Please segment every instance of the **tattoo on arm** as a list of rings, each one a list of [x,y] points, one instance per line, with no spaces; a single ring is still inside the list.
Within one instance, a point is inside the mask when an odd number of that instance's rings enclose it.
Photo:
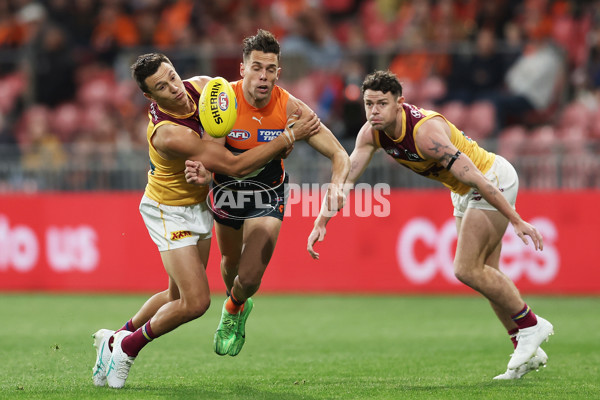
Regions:
[[[428,149],[435,154],[442,164],[448,165],[452,160],[456,153],[450,150],[450,146],[442,144],[434,140],[432,141],[434,145]]]
[[[436,154],[438,154],[445,149],[449,147],[446,145],[444,145],[434,140],[432,140],[433,144],[433,146],[428,149]]]
[[[498,190],[492,183],[488,183],[487,185],[487,189],[490,196],[495,197],[498,191]]]
[[[462,170],[459,171],[458,174],[461,178],[464,178],[465,176],[469,171],[470,170],[468,165],[465,165]]]

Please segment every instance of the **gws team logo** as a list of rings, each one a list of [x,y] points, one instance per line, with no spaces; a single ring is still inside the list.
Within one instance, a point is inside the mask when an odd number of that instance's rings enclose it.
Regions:
[[[439,272],[448,282],[458,284],[459,282],[454,275],[453,263],[457,239],[455,223],[454,219],[449,219],[439,230],[428,218],[418,217],[411,220],[400,230],[396,244],[396,257],[400,270],[409,281],[416,284],[426,284],[434,280]],[[502,241],[502,251],[500,261],[500,269],[513,280],[517,281],[525,275],[532,283],[539,285],[546,284],[554,280],[559,271],[560,263],[560,257],[555,244],[558,240],[558,231],[554,223],[547,218],[539,217],[531,221],[540,231],[544,238],[544,250],[536,252],[531,245],[525,245],[512,229],[508,229]]]
[[[238,141],[243,141],[249,139],[251,135],[249,131],[238,129],[234,129],[229,133],[228,138]]]
[[[245,180],[240,182],[236,181],[228,182],[211,188],[209,192],[209,197],[212,193],[213,203],[209,202],[209,207],[218,217],[238,220],[243,220],[267,215],[277,207],[276,202],[283,200],[274,189],[263,183],[249,180]],[[239,216],[232,213],[245,209],[253,209],[251,215],[245,216]],[[243,186],[249,187],[249,190],[243,190]]]
[[[229,98],[225,92],[220,92],[218,96],[218,105],[221,111],[225,111],[228,109],[229,105]]]
[[[269,142],[273,140],[280,135],[283,131],[283,129],[260,129],[256,132],[258,133],[257,141],[260,142]]]

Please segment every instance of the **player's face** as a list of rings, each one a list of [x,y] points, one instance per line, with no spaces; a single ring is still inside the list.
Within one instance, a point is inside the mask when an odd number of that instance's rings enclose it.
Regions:
[[[186,90],[181,79],[173,67],[173,66],[167,63],[162,63],[156,73],[146,78],[145,82],[148,88],[149,92],[144,94],[146,97],[155,101],[162,107],[167,108],[177,108],[187,105],[188,99]]]
[[[366,89],[363,98],[367,120],[372,126],[374,128],[378,130],[383,130],[395,123],[398,111],[404,98],[401,95],[399,98],[395,98],[390,92],[384,94],[383,92]]]
[[[261,51],[252,51],[250,55],[240,66],[240,74],[244,79],[243,88],[246,99],[255,106],[263,106],[269,101],[275,83],[279,77],[281,70],[278,65],[277,55],[272,53],[265,53]]]

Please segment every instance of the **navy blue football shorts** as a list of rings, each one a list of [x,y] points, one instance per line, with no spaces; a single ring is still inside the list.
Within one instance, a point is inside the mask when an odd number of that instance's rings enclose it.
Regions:
[[[288,184],[289,178],[286,172],[283,183],[274,188],[270,188],[265,185],[260,185],[265,188],[258,190],[231,190],[229,184],[221,185],[213,183],[212,191],[213,193],[213,201],[212,208],[215,222],[231,227],[237,230],[241,228],[245,220],[248,219],[268,216],[276,218],[283,221],[284,214],[289,192]]]

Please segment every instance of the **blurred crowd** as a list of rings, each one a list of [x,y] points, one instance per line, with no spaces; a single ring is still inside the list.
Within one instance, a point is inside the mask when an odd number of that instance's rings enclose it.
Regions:
[[[0,157],[20,163],[23,173],[17,178],[0,168],[0,187],[34,182],[42,190],[44,185],[35,179],[42,171],[67,171],[61,179],[60,189],[73,190],[128,188],[117,167],[143,161],[147,146],[145,135],[147,102],[129,75],[128,66],[138,54],[156,50],[168,54],[183,78],[198,75],[219,75],[231,80],[238,79],[242,39],[260,28],[272,31],[282,43],[282,86],[309,104],[340,139],[350,141],[364,122],[360,85],[365,75],[375,69],[391,69],[402,81],[407,102],[441,112],[467,134],[516,163],[524,156],[559,158],[562,162],[534,165],[545,174],[532,187],[600,187],[600,112],[600,1],[532,0],[131,0],[0,0]],[[551,169],[563,168],[562,174]]]

